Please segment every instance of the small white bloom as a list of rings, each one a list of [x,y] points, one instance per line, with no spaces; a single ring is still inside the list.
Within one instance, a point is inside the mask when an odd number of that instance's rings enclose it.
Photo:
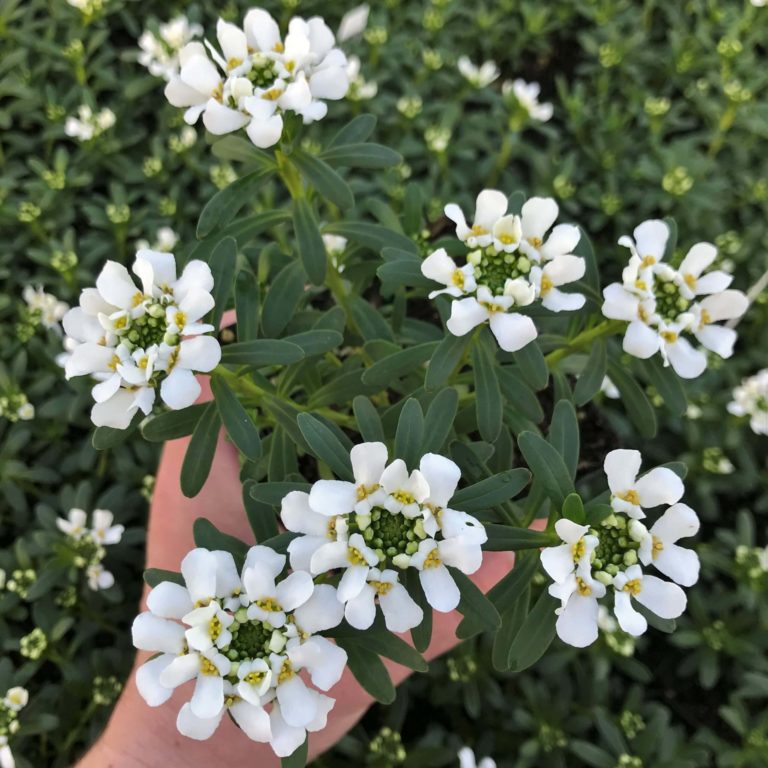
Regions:
[[[732,394],[733,400],[728,404],[727,408],[730,413],[737,416],[748,416],[750,420],[750,428],[757,434],[768,435],[768,369],[763,369],[756,374],[743,380],[739,386],[734,389]]]
[[[69,305],[64,302],[60,301],[54,296],[45,292],[41,286],[34,288],[29,285],[24,288],[22,293],[22,297],[30,310],[38,315],[43,326],[48,329],[60,332],[60,321],[69,309]]]
[[[511,82],[506,80],[502,86],[502,92],[504,95],[513,94],[518,103],[531,119],[541,122],[546,122],[550,120],[553,114],[553,105],[550,103],[539,103],[540,85],[534,82],[527,83],[522,79],[518,78]]]
[[[67,117],[64,128],[66,135],[81,141],[89,141],[99,136],[115,124],[116,119],[112,110],[105,108],[95,114],[88,105],[82,105],[78,108],[77,117],[71,116]]]
[[[657,467],[649,471],[638,479],[642,459],[641,452],[634,450],[618,449],[608,453],[604,461],[604,468],[611,494],[611,506],[617,512],[626,513],[630,518],[640,519],[646,516],[643,508],[652,508],[664,504],[674,504],[679,501],[684,492],[683,482],[670,468]]]
[[[581,576],[571,572],[564,581],[549,586],[549,594],[561,601],[561,606],[556,611],[558,618],[556,624],[556,631],[561,640],[575,647],[585,647],[593,643],[598,638],[598,599],[605,595],[606,589],[602,583],[593,579],[590,573],[582,571]]]
[[[342,18],[336,36],[339,42],[343,42],[359,35],[364,31],[367,25],[370,10],[368,4],[361,4],[346,12]]]
[[[203,31],[199,24],[191,24],[186,16],[180,15],[170,21],[159,25],[157,36],[150,30],[144,30],[138,41],[140,49],[138,60],[141,65],[147,68],[152,75],[169,80],[172,76],[177,74],[179,69],[179,51],[194,38],[200,36]]]
[[[456,297],[473,292],[476,288],[474,277],[474,268],[471,262],[460,268],[447,253],[444,248],[440,248],[429,255],[422,264],[421,271],[429,279],[447,286],[446,288],[429,292],[429,298],[432,299],[441,294],[446,294]]]
[[[609,399],[620,399],[621,395],[618,389],[613,382],[608,376],[604,376],[600,389]]]
[[[459,71],[466,80],[474,87],[479,89],[487,87],[499,77],[500,72],[495,62],[491,61],[487,61],[479,66],[473,64],[467,56],[462,56],[458,59],[457,66]]]
[[[460,764],[459,768],[496,768],[496,762],[489,757],[484,757],[478,762],[477,762],[474,754],[470,747],[465,746],[460,749],[457,756]]]
[[[575,572],[582,576],[590,573],[591,556],[598,543],[597,537],[588,533],[589,527],[585,525],[579,525],[567,518],[556,521],[555,530],[564,543],[558,546],[544,548],[541,554],[541,565],[555,583],[563,583]]]

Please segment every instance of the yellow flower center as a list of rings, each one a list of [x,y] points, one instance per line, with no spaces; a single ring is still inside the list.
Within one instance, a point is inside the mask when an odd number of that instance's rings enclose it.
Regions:
[[[649,318],[648,314],[645,308],[641,304],[638,308],[638,317],[642,322],[647,323]]]
[[[239,58],[234,57],[227,61],[227,69],[231,71],[242,64],[243,60]]]
[[[393,588],[393,584],[389,582],[377,581],[369,581],[368,583],[374,588],[379,596],[385,595]]]
[[[278,612],[282,611],[282,609],[278,602],[273,598],[264,598],[264,599],[256,601],[256,605],[263,610],[270,612]]]
[[[452,281],[453,285],[461,289],[465,288],[464,287],[465,281],[465,277],[463,272],[459,268],[453,272]]]
[[[638,290],[642,290],[643,291],[647,290],[647,283],[643,280],[639,279],[635,281],[635,286]]]
[[[621,494],[617,494],[618,498],[623,500],[634,505],[639,505],[640,503],[639,495],[637,491],[632,489]]]
[[[290,662],[287,658],[283,663],[278,676],[278,683],[281,684],[292,678],[295,674]]]
[[[262,93],[262,98],[266,100],[274,101],[278,99],[282,95],[283,91],[281,88],[274,87]]]
[[[628,581],[623,588],[623,590],[633,596],[637,596],[642,590],[642,586],[641,579],[637,578]]]
[[[218,639],[221,634],[223,627],[221,620],[215,615],[209,622],[209,636],[214,642]]]
[[[132,305],[135,307],[140,305],[144,299],[144,296],[142,292],[138,291],[134,295],[132,299]]]
[[[655,560],[660,552],[664,550],[664,545],[662,541],[657,537],[652,535],[652,558]]]
[[[505,245],[510,245],[516,243],[517,239],[511,235],[507,234],[503,234],[498,237],[498,239],[501,243]]]
[[[477,236],[487,234],[487,230],[479,224],[474,224],[471,229],[471,234]]]
[[[554,286],[552,280],[546,275],[542,273],[541,284],[541,297],[545,296]]]
[[[539,248],[543,242],[542,238],[534,236],[527,238],[528,243],[535,248]]]
[[[326,537],[334,541],[336,537],[336,529],[337,519],[338,518],[334,517],[329,520],[328,525]]]
[[[506,310],[500,305],[490,302],[478,302],[492,314],[498,312],[502,312]]]
[[[144,370],[148,367],[148,358],[149,357],[145,356],[138,361],[137,365],[139,369]]]
[[[266,676],[266,672],[251,672],[245,676],[244,681],[249,684],[255,686],[260,686]]]
[[[441,562],[437,548],[434,548],[427,556],[424,562],[423,569],[435,568],[441,565]]]
[[[394,498],[400,503],[404,505],[412,504],[416,502],[416,498],[410,493],[406,491],[402,490],[398,490],[392,494],[393,498]]]
[[[200,660],[200,668],[201,674],[205,675],[214,676],[218,676],[219,674],[218,670],[214,663],[207,658],[201,655]]]
[[[356,492],[357,500],[362,501],[363,500],[380,488],[380,484],[373,484],[369,486],[365,486],[364,484],[360,484],[357,488]]]
[[[683,277],[684,281],[689,288],[694,289],[696,282],[696,277],[690,273],[686,273]]]
[[[115,354],[112,357],[108,365],[108,368],[113,371],[116,371],[117,366],[120,362],[119,356]]]
[[[710,313],[706,310],[701,310],[700,319],[700,324],[702,327],[712,322],[712,318]]]
[[[177,311],[174,316],[174,321],[176,325],[180,328],[184,327],[186,323],[186,314],[181,311]]]
[[[353,565],[367,565],[365,558],[360,550],[354,547],[348,546],[348,558],[349,562]]]
[[[673,331],[662,331],[660,334],[661,336],[666,342],[671,344],[676,342],[678,339],[678,334]]]
[[[575,543],[571,547],[571,551],[574,562],[580,561],[584,555],[586,551],[586,545],[583,538],[581,538]]]
[[[277,41],[273,47],[272,51],[275,52],[280,53],[284,52],[284,45],[281,41]]]
[[[219,83],[212,92],[211,97],[218,102],[223,103],[223,84]]]
[[[591,595],[592,591],[591,587],[580,577],[576,577],[577,585],[577,590],[579,594],[583,597],[588,597]]]
[[[656,262],[656,258],[651,255],[647,255],[642,258],[641,265],[643,267],[653,266]]]

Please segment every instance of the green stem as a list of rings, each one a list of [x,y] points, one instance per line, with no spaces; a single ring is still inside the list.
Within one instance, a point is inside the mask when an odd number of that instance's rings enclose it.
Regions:
[[[565,346],[551,352],[545,356],[545,360],[550,370],[561,360],[580,350],[598,338],[615,334],[622,330],[625,326],[625,322],[617,320],[606,320],[594,327],[586,330],[576,336]]]
[[[278,173],[285,185],[292,199],[296,200],[304,197],[304,190],[299,172],[280,149],[275,151],[275,157],[278,169]]]

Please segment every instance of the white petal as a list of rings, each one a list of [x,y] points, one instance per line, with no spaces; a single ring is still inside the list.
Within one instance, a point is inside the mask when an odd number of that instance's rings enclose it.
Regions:
[[[325,533],[321,536],[301,536],[291,541],[288,547],[291,569],[311,571],[311,559],[315,552],[322,546],[328,543]]]
[[[162,672],[173,660],[174,656],[170,654],[164,654],[151,659],[140,666],[135,675],[135,680],[138,691],[146,703],[152,707],[159,706],[167,701],[173,694],[173,689],[160,685],[159,678]]]
[[[278,757],[286,757],[290,755],[303,744],[306,738],[306,732],[303,727],[298,728],[288,725],[283,718],[280,707],[275,705],[270,714],[270,723],[272,735],[270,743],[273,750]]]
[[[456,224],[456,234],[459,239],[465,239],[470,230],[468,226],[463,212],[457,204],[453,203],[450,203],[445,206],[444,210],[445,216]]]
[[[518,351],[536,338],[538,334],[535,324],[530,317],[515,313],[495,312],[490,315],[490,327],[500,346],[504,350],[510,352]]]
[[[147,608],[157,616],[179,620],[193,609],[193,605],[188,592],[183,586],[172,582],[162,582],[151,590],[147,598]]]
[[[478,325],[489,319],[489,312],[473,297],[469,297],[452,302],[451,308],[451,314],[446,324],[446,326],[451,333],[456,336],[462,336],[466,334]]]
[[[277,697],[283,717],[289,725],[296,727],[304,727],[315,718],[317,707],[317,693],[308,688],[299,676],[295,675],[277,686]]]
[[[687,602],[686,594],[678,585],[665,581],[654,576],[644,575],[642,581],[642,588],[637,597],[638,601],[661,618],[668,619],[674,619],[678,617],[684,612]]]
[[[695,378],[702,374],[706,368],[707,364],[706,355],[700,351],[695,349],[685,338],[680,337],[673,343],[665,345],[666,353],[671,364],[676,373],[682,378],[690,379]]]
[[[258,545],[249,548],[244,565],[244,569],[250,568],[258,563],[266,569],[272,579],[277,577],[285,567],[286,557],[269,547]]]
[[[213,718],[221,711],[224,704],[224,682],[222,677],[217,674],[200,674],[197,678],[194,692],[190,702],[192,713],[199,718],[205,720]]]
[[[184,629],[181,625],[163,618],[157,617],[147,611],[139,614],[134,620],[132,626],[132,640],[135,647],[141,650],[174,654],[182,653],[184,645]]]
[[[634,229],[634,237],[638,254],[642,258],[648,256],[652,256],[656,262],[662,261],[669,235],[669,229],[666,223],[660,220],[648,220],[643,222]]]
[[[444,566],[440,565],[419,571],[419,576],[421,584],[428,602],[434,609],[440,612],[450,612],[458,606],[460,599],[460,592],[449,572]]]
[[[665,541],[675,542],[682,538],[686,538],[694,535],[698,532],[700,525],[699,520],[694,510],[685,504],[681,503],[670,506],[651,528],[651,533]]]
[[[453,277],[457,269],[456,263],[447,253],[444,248],[440,248],[432,253],[422,262],[421,267],[422,274],[426,277],[439,283],[446,285],[452,285]]]
[[[353,447],[350,454],[353,472],[356,483],[368,486],[378,484],[387,461],[388,455],[386,446],[380,442],[366,442]]]
[[[215,556],[207,549],[197,548],[190,551],[181,562],[181,572],[193,603],[205,601],[215,596],[216,584],[216,569],[217,565]]]
[[[194,714],[190,703],[185,703],[180,710],[176,722],[177,728],[182,735],[197,740],[205,740],[211,737],[218,727],[225,708],[222,706],[217,714],[210,718],[205,719],[201,718]]]
[[[276,590],[276,595],[279,605],[286,611],[292,611],[299,606],[305,603],[311,596],[314,589],[314,584],[311,575],[304,571],[297,571],[292,573],[277,585]]]
[[[561,612],[556,623],[556,631],[561,640],[575,647],[583,648],[592,644],[598,638],[598,601],[592,596],[581,596],[578,592],[574,592]]]
[[[309,672],[312,683],[321,690],[326,691],[335,685],[340,680],[347,662],[347,655],[345,651],[324,637],[312,637],[301,644],[290,649],[288,655],[292,663],[298,668],[306,668]]]
[[[317,633],[337,626],[343,619],[344,605],[337,598],[335,587],[327,584],[320,584],[315,586],[313,593],[309,600],[294,611],[294,616],[298,625],[302,631],[309,633]]]
[[[275,50],[276,44],[280,42],[280,33],[278,24],[268,12],[260,8],[252,8],[247,13],[244,20],[244,28],[249,45],[263,52],[271,52]]]
[[[213,288],[214,283],[212,273],[208,264],[200,260],[196,259],[187,263],[180,278],[173,287],[175,296],[183,297],[193,290],[199,290],[210,292]]]
[[[357,502],[357,489],[353,483],[336,480],[318,480],[312,486],[309,496],[309,504],[314,511],[322,515],[332,516],[348,514],[352,512]]]
[[[379,602],[384,615],[387,628],[390,632],[401,633],[419,625],[423,619],[423,610],[410,596],[405,587],[397,583],[385,594],[379,597]]]
[[[701,295],[722,293],[727,289],[733,280],[733,276],[723,271],[718,270],[709,273],[699,278],[696,283],[695,290],[696,294]]]
[[[663,550],[654,554],[652,561],[654,566],[662,573],[681,586],[690,587],[698,581],[700,568],[699,556],[692,550],[669,543],[665,543]]]
[[[365,584],[360,592],[346,603],[344,611],[345,618],[350,625],[356,629],[363,630],[369,628],[372,624],[375,618],[376,611],[375,600],[376,592],[374,588],[367,584]]]
[[[310,570],[312,574],[317,575],[339,568],[344,568],[349,565],[348,554],[348,546],[346,542],[340,541],[336,542],[329,542],[316,550],[311,559],[310,564]]]
[[[236,723],[251,740],[259,742],[270,742],[271,736],[270,717],[263,707],[254,705],[245,701],[238,701],[230,706],[229,710]]]
[[[641,465],[642,457],[639,451],[626,449],[616,449],[607,454],[604,461],[604,470],[611,493],[618,494],[634,489],[635,481]]]
[[[547,240],[540,249],[543,260],[550,260],[562,254],[571,254],[573,250],[577,245],[580,239],[580,231],[577,226],[570,224],[559,224],[553,228]]]
[[[565,581],[575,568],[573,557],[570,544],[565,544],[558,546],[545,548],[541,553],[541,562],[542,566],[549,576],[557,583],[561,583]]]
[[[638,315],[639,302],[638,298],[629,292],[619,283],[614,283],[607,286],[603,291],[604,302],[601,309],[603,314],[606,318],[628,321],[632,321],[636,319]]]
[[[670,469],[663,467],[657,467],[638,479],[635,486],[640,499],[640,506],[644,508],[651,508],[664,504],[674,504],[681,498],[684,492],[683,482],[678,475]]]
[[[446,564],[457,569],[466,574],[475,573],[480,567],[482,563],[482,547],[470,538],[458,536],[438,542],[438,546],[440,557]]]
[[[91,419],[95,426],[106,426],[117,429],[126,429],[130,424],[137,409],[134,392],[125,390],[119,390],[107,401],[95,404],[91,411]]]
[[[705,242],[701,242],[692,246],[684,258],[679,267],[679,272],[684,275],[689,274],[696,278],[713,263],[717,255],[717,250],[714,245]]]
[[[349,86],[347,75],[345,69],[333,67],[316,71],[309,77],[309,86],[313,97],[317,99],[322,99],[337,100],[343,98],[347,93]]]
[[[210,98],[203,113],[203,123],[208,131],[215,135],[223,135],[240,129],[250,122],[250,117],[235,109],[230,108],[213,99]]]
[[[289,531],[308,534],[315,536],[325,536],[328,530],[329,518],[314,511],[309,505],[309,494],[299,491],[291,491],[283,498],[281,504],[281,520]]]
[[[635,610],[631,603],[630,595],[626,592],[622,591],[616,591],[614,599],[614,612],[617,619],[622,630],[633,636],[638,636],[643,634],[647,628],[647,621],[640,613]]]
[[[115,354],[114,350],[94,343],[85,343],[76,347],[67,360],[65,367],[66,379],[79,376],[92,374],[96,372],[105,372],[109,370],[109,366]]]
[[[180,345],[177,366],[195,371],[208,372],[214,369],[219,363],[221,356],[221,348],[216,338],[209,336],[201,336],[183,340]]]
[[[358,596],[365,585],[369,570],[368,565],[350,565],[344,572],[338,585],[337,591],[338,599],[344,603]]]
[[[628,325],[623,342],[623,349],[628,353],[641,359],[647,359],[654,355],[659,349],[660,345],[660,341],[658,333],[643,322],[635,320]]]
[[[480,226],[484,231],[490,233],[497,220],[505,215],[508,205],[508,200],[505,194],[497,190],[482,190],[478,195],[476,201],[476,206],[473,223]]]
[[[696,338],[704,347],[726,359],[732,356],[735,343],[737,339],[737,334],[734,329],[710,324],[708,324],[698,330],[694,331]]]
[[[196,653],[191,653],[180,656],[176,656],[173,660],[161,673],[159,679],[161,685],[170,688],[175,688],[187,682],[196,678],[200,670],[200,656]]]
[[[246,130],[247,135],[255,146],[264,149],[275,145],[280,139],[283,129],[283,120],[280,115],[276,114],[271,116],[263,118],[254,117],[248,124]]]
[[[211,96],[221,83],[221,77],[219,72],[215,65],[205,55],[198,55],[190,58],[181,66],[180,76],[183,82],[202,93]]]
[[[457,464],[448,458],[432,453],[423,455],[419,465],[419,469],[429,485],[429,502],[440,508],[447,506],[456,489],[461,476],[461,471]]]
[[[192,371],[177,366],[171,372],[161,383],[160,392],[161,398],[172,410],[180,410],[193,404],[201,392],[201,387]]]
[[[526,201],[521,210],[523,231],[523,238],[538,238],[543,240],[545,234],[554,223],[557,218],[559,211],[558,206],[554,199],[550,198],[533,197]]]
[[[107,261],[96,280],[96,286],[101,296],[109,303],[120,309],[128,309],[133,307],[134,298],[139,292],[128,271],[123,265],[113,261]]]
[[[164,95],[171,105],[178,107],[192,107],[205,104],[208,99],[208,94],[188,85],[177,75],[173,74],[167,83],[164,90]]]
[[[542,305],[551,311],[557,312],[564,311],[574,311],[583,307],[586,302],[586,297],[578,293],[568,293],[560,291],[556,288],[551,288],[542,299]]]

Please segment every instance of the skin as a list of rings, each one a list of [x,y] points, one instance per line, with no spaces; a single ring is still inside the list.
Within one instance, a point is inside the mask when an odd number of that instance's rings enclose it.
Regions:
[[[181,686],[169,701],[157,708],[150,708],[139,695],[134,679],[135,670],[152,655],[141,651],[136,657],[133,670],[104,733],[78,764],[78,768],[207,768],[213,765],[240,766],[257,765],[261,768],[279,768],[280,762],[268,745],[252,742],[225,716],[213,737],[201,743],[178,734],[175,724],[178,711],[191,694],[190,685]],[[195,499],[184,498],[179,487],[180,471],[189,438],[167,442],[162,455],[149,517],[146,566],[178,571],[183,556],[193,547],[192,524],[197,517],[206,516],[221,530],[252,544],[253,537],[240,500],[239,465],[237,451],[221,434],[208,482]],[[309,754],[313,758],[330,748],[359,721],[373,701],[347,670],[341,680],[329,693],[337,701],[324,730],[310,735]],[[431,660],[456,646],[455,630],[462,617],[457,613],[443,614],[435,612],[432,642],[424,657]],[[484,555],[483,567],[471,578],[483,591],[487,591],[513,567],[514,553],[489,552]],[[399,685],[412,671],[385,659],[394,683]],[[206,379],[203,383],[203,401],[211,398]]]

